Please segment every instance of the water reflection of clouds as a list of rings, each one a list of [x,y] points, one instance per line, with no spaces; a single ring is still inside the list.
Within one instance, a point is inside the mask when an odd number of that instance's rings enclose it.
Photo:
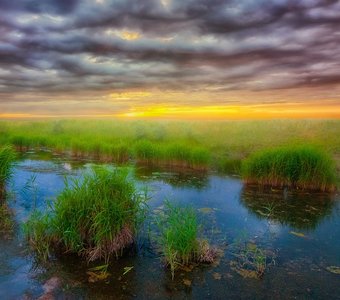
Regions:
[[[204,189],[208,186],[209,182],[209,177],[207,172],[199,172],[194,170],[177,168],[170,168],[158,166],[137,166],[135,172],[136,178],[141,181],[150,182],[159,180],[174,187],[185,187],[199,189]]]

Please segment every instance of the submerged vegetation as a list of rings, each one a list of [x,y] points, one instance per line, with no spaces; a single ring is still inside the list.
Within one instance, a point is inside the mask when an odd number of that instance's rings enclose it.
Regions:
[[[242,175],[246,183],[253,184],[253,183],[265,186],[292,187],[292,188],[325,191],[333,191],[336,187],[336,173],[335,164],[327,153],[314,147],[306,146],[286,146],[257,152],[253,154],[248,158],[242,162]]]
[[[270,191],[254,189],[252,186],[248,186],[243,189],[242,194],[240,199],[242,204],[247,208],[249,212],[259,218],[275,224],[279,223],[284,226],[289,226],[295,229],[302,230],[314,230],[318,227],[320,223],[325,221],[325,219],[331,216],[335,204],[331,194],[317,193],[303,193],[296,191],[268,190]]]
[[[232,255],[237,259],[230,262],[231,269],[238,273],[240,275],[245,278],[262,278],[270,266],[275,265],[275,253],[259,248],[256,244],[245,241],[239,240],[230,246],[233,250]]]
[[[209,263],[213,262],[216,256],[216,251],[210,247],[207,241],[198,239],[198,231],[199,227],[196,214],[193,208],[176,206],[167,201],[166,200],[164,215],[162,215],[158,221],[158,225],[160,229],[161,235],[160,243],[162,247],[162,251],[166,260],[166,264],[170,266],[172,277],[174,279],[175,270],[182,265],[187,265],[193,262],[200,262]]]
[[[101,259],[109,261],[112,255],[119,256],[123,250],[132,244],[139,225],[144,215],[146,195],[138,192],[131,178],[128,178],[128,169],[109,169],[101,167],[94,169],[80,180],[76,179],[66,182],[65,188],[57,198],[53,206],[52,211],[42,214],[35,212],[26,224],[26,234],[29,242],[40,258],[46,260],[52,250],[76,253],[85,257],[90,261]]]

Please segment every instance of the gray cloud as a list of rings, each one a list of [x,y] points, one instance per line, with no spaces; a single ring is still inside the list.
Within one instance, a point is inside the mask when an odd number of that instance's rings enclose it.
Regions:
[[[24,12],[37,13],[43,13],[64,14],[68,14],[72,12],[77,6],[80,1],[78,0],[46,0],[42,1],[38,0],[15,0],[17,1],[9,0],[2,0],[0,3],[0,9],[4,11]]]
[[[21,92],[43,92],[104,91],[152,88],[189,91],[220,91],[241,90],[256,91],[313,87],[335,87],[340,84],[340,2],[331,0],[300,1],[286,0],[232,0],[228,1],[216,0],[147,0],[143,1],[123,0],[114,1],[110,0],[95,1],[85,0],[56,0],[52,1],[24,0],[16,1],[2,0],[0,4],[0,93],[5,96]],[[126,40],[123,35],[135,32],[137,39]]]

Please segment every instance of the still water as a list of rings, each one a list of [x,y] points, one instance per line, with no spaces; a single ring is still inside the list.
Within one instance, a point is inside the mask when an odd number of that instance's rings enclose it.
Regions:
[[[291,192],[287,190],[260,190],[255,187],[245,187],[237,177],[221,176],[210,173],[151,168],[136,166],[133,173],[140,187],[148,186],[150,215],[138,240],[137,248],[109,265],[109,278],[96,282],[89,282],[88,269],[103,263],[89,264],[69,255],[60,256],[47,265],[37,264],[28,251],[22,231],[22,225],[34,209],[43,210],[49,205],[53,205],[53,199],[63,189],[65,177],[80,176],[90,166],[89,162],[73,161],[48,153],[27,153],[16,163],[12,185],[8,187],[12,194],[9,203],[13,211],[16,225],[13,235],[0,235],[0,299],[37,299],[49,291],[46,283],[54,280],[60,284],[52,291],[56,299],[340,299],[340,276],[337,272],[340,265],[340,196],[336,194]],[[196,209],[201,226],[200,234],[219,250],[219,259],[212,265],[190,266],[177,271],[173,281],[170,271],[165,268],[157,243],[157,231],[152,221],[155,215],[161,211],[165,198],[184,206],[189,205]],[[254,278],[252,269],[240,257],[243,249],[258,249],[266,264],[265,274],[260,278]],[[128,267],[130,271],[124,274]]]

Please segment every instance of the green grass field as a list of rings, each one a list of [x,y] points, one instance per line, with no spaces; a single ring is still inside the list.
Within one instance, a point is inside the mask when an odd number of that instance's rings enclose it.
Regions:
[[[59,152],[66,153],[81,157],[86,157],[90,156],[105,161],[123,162],[132,159],[143,163],[172,165],[200,169],[214,169],[229,172],[238,173],[240,168],[240,161],[256,151],[278,146],[299,145],[311,145],[322,149],[329,154],[336,162],[338,175],[340,168],[340,120],[277,120],[255,121],[193,121],[97,120],[76,120],[18,121],[0,121],[0,144],[13,144],[19,150],[25,150],[31,148],[47,147]]]

